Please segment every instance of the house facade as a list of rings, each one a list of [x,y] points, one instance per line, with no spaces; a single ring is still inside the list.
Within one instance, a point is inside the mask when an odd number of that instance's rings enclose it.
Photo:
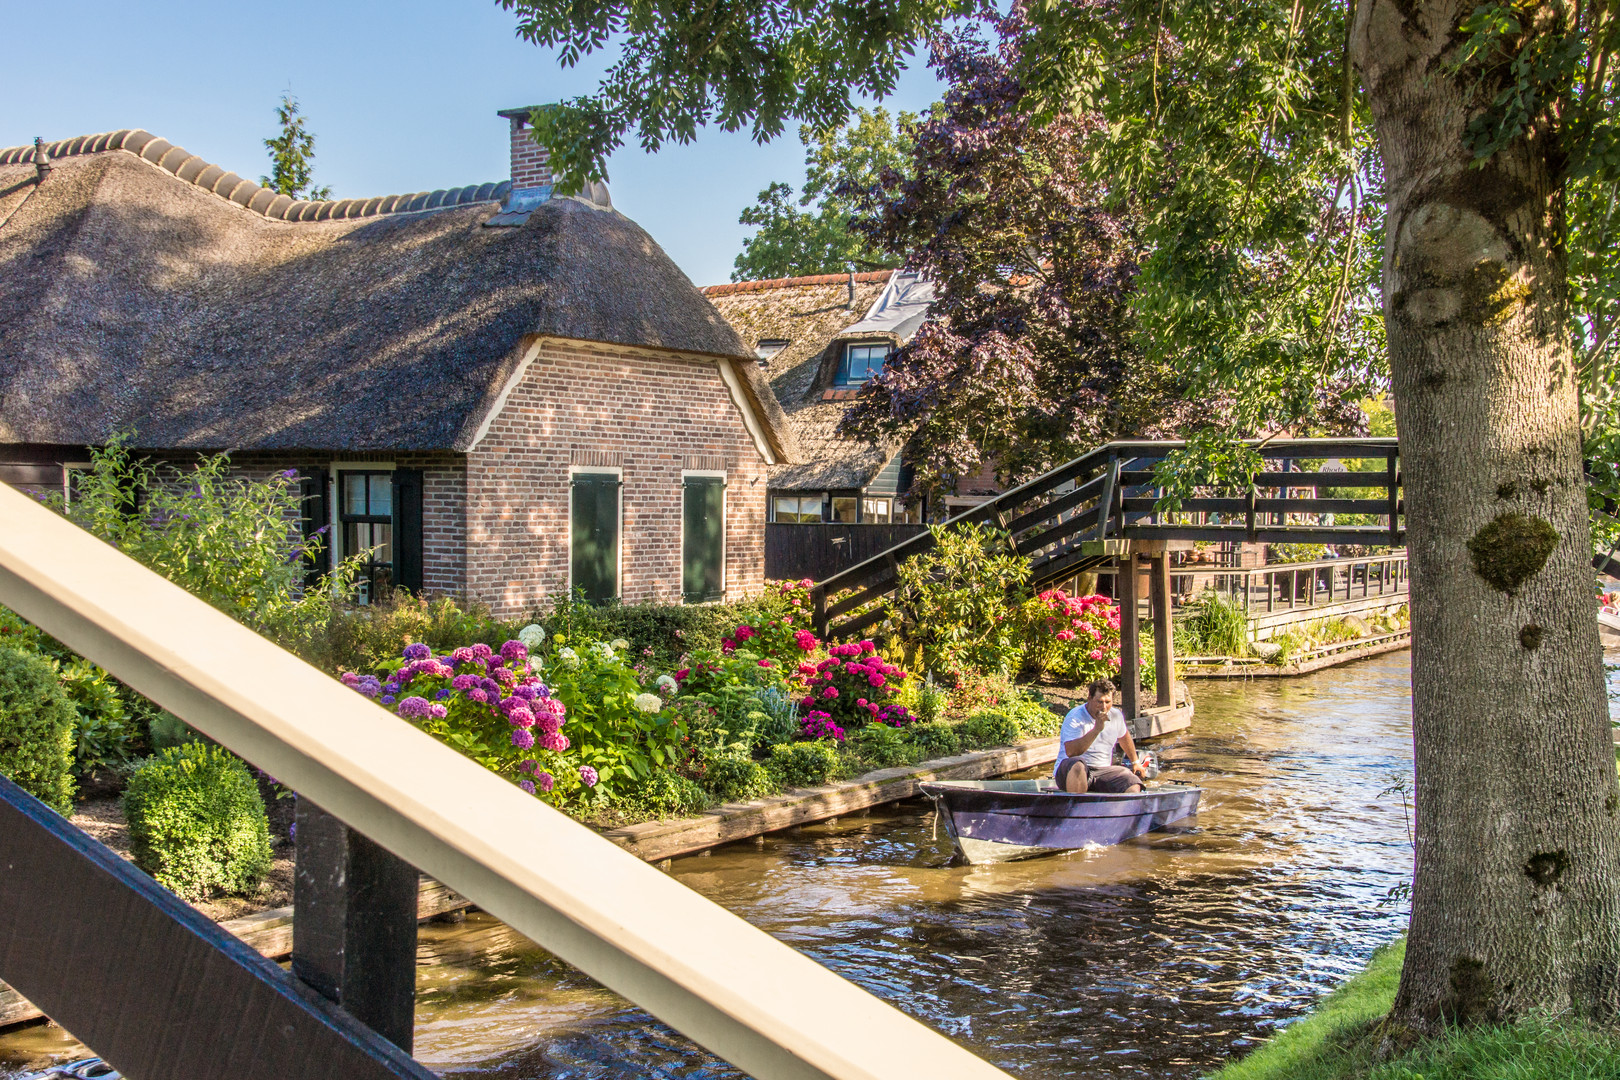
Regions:
[[[770,522],[781,524],[834,523],[848,525],[919,524],[930,517],[923,500],[904,498],[912,479],[897,445],[841,436],[838,425],[863,384],[881,372],[888,355],[911,338],[934,298],[931,286],[899,270],[858,274],[814,276],[707,286],[702,290],[754,353],[785,413],[800,451],[801,461],[780,463],[770,468]]]
[[[647,234],[613,208],[601,184],[576,197],[555,197],[545,158],[527,137],[527,109],[507,112],[514,174],[504,182],[381,198],[304,202],[271,192],[139,130],[0,151],[0,383],[0,482],[67,491],[72,470],[116,432],[133,432],[133,446],[167,461],[223,450],[246,476],[298,469],[305,494],[303,530],[329,537],[328,556],[370,553],[362,600],[394,585],[485,601],[498,615],[515,615],[574,591],[594,600],[697,602],[738,597],[762,587],[769,470],[798,459],[793,433],[753,353]]]

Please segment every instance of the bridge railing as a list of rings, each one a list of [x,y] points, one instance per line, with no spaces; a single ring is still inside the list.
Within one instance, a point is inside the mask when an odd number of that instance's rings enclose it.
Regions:
[[[1403,546],[1405,540],[1397,443],[1392,439],[1295,439],[1250,442],[1263,466],[1245,478],[1246,491],[1237,496],[1199,496],[1185,500],[1174,512],[1160,511],[1155,466],[1187,444],[1177,441],[1121,441],[1108,444],[945,521],[946,527],[970,523],[994,524],[1011,534],[1013,549],[1031,559],[1034,586],[1050,584],[1114,559],[1128,541],[1196,540]],[[900,562],[933,549],[934,535],[925,532],[817,584],[812,593],[817,630],[826,638],[850,639],[885,618],[884,601],[898,589]],[[1381,463],[1377,471],[1300,471],[1292,465],[1337,458]],[[1328,498],[1317,495],[1324,488],[1373,493],[1372,497]]]
[[[1205,568],[1183,567],[1170,570],[1176,606],[1195,602],[1207,588],[1219,593],[1244,610],[1271,613],[1279,609],[1307,608],[1370,597],[1406,595],[1410,573],[1405,551],[1371,556],[1337,558],[1245,568]]]
[[[561,958],[753,1076],[789,1080],[908,1080],[917,1076],[1006,1077],[1001,1071],[450,749],[19,493],[0,484],[0,602],[280,781],[394,857],[434,877]],[[186,1076],[190,1080],[406,1077],[427,1080],[431,1073],[278,967],[255,954],[19,789],[0,782],[0,976],[129,1076]]]

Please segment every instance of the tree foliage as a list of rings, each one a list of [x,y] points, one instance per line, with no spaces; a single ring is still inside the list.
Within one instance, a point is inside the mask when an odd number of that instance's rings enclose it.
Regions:
[[[1018,71],[1021,31],[1015,20],[992,19],[994,42],[969,29],[935,41],[930,63],[949,87],[942,103],[917,127],[910,174],[892,169],[858,192],[864,213],[855,228],[935,285],[936,298],[930,318],[864,390],[843,426],[847,433],[878,439],[904,438],[917,489],[942,491],[989,460],[1008,481],[1032,475],[1114,436],[1165,434],[1211,410],[1190,406],[1186,380],[1140,348],[1129,306],[1144,251],[1129,207],[1110,208],[1108,188],[1093,177],[1084,159],[1096,119],[1064,113],[1042,123],[1024,107],[1025,93]]]
[[[775,181],[760,193],[755,205],[743,209],[738,222],[757,228],[736,258],[731,280],[738,281],[882,269],[898,266],[898,260],[849,227],[857,207],[848,193],[872,188],[886,171],[904,175],[909,170],[915,114],[902,112],[894,119],[882,108],[856,110],[848,125],[815,131],[801,127],[800,137],[805,146],[806,184],[796,200],[791,185]]]
[[[271,175],[260,177],[260,185],[296,199],[317,201],[331,198],[330,186],[313,186],[314,135],[307,130],[296,99],[291,94],[284,94],[276,110],[280,133],[263,141],[271,159]]]

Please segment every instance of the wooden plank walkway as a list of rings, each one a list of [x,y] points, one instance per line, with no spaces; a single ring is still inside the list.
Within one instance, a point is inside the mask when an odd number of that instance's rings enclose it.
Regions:
[[[1410,648],[1411,638],[1409,629],[1368,639],[1352,640],[1321,650],[1297,663],[1278,665],[1243,662],[1224,664],[1184,665],[1179,673],[1183,679],[1237,679],[1263,677],[1294,677],[1361,659]]]

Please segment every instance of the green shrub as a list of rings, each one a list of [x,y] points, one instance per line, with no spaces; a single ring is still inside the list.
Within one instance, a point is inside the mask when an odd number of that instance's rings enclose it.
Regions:
[[[826,742],[816,741],[773,746],[767,769],[780,788],[810,787],[825,784],[835,773],[839,764],[839,756],[835,747]]]
[[[73,777],[74,731],[77,714],[58,680],[56,669],[49,661],[33,653],[0,647],[0,773],[63,815],[71,813],[75,787]]]
[[[102,669],[81,657],[58,665],[58,679],[77,712],[75,764],[79,775],[88,776],[100,770],[111,770],[128,764],[134,756],[139,742],[143,740],[138,724],[126,709],[120,684]]]
[[[253,892],[272,863],[266,812],[255,780],[242,761],[220,748],[198,741],[165,750],[142,764],[134,771],[122,800],[136,864],[177,895],[196,901],[218,892],[243,896]]]
[[[1058,735],[1064,715],[1054,711],[1042,701],[1020,697],[1004,706],[1006,713],[1017,724],[1021,738],[1034,738]]]
[[[497,649],[507,640],[514,639],[524,622],[507,623],[492,618],[482,605],[441,597],[428,600],[398,588],[390,594],[376,597],[369,606],[339,610],[331,615],[319,644],[319,665],[331,671],[375,672],[380,666],[398,660],[404,646],[418,641],[429,645],[436,654],[448,652],[459,646],[483,643]]]
[[[919,760],[927,760],[955,755],[961,752],[961,741],[954,724],[943,722],[910,725],[905,731],[908,741],[916,748]]]
[[[622,797],[622,803],[626,809],[639,816],[654,818],[683,817],[701,812],[709,804],[710,798],[697,783],[686,777],[665,769],[654,769],[644,778],[637,781]]]
[[[965,746],[970,748],[1006,745],[1020,741],[1022,734],[1020,724],[1004,709],[984,710],[970,717],[959,726],[959,733]]]
[[[903,730],[884,724],[868,724],[849,735],[848,747],[861,761],[880,768],[884,768],[908,763],[915,760],[915,749],[907,739]]]
[[[1014,552],[1009,535],[1003,530],[974,523],[950,528],[930,526],[934,547],[899,564],[899,587],[886,602],[890,618],[904,628],[920,650],[920,667],[939,676],[970,670],[992,671],[1011,676],[1020,669],[1024,653],[1016,619],[1009,617],[1027,596],[1027,583],[1031,572],[1029,559]]]
[[[1245,657],[1249,655],[1247,614],[1239,605],[1221,593],[1211,589],[1205,591],[1193,605],[1193,613],[1178,624],[1177,647],[1189,655]]]
[[[935,722],[941,719],[949,699],[947,691],[929,679],[920,685],[917,695],[916,712],[924,722]]]
[[[733,802],[750,800],[769,794],[772,789],[771,776],[764,766],[750,759],[735,757],[720,757],[710,760],[707,764],[702,782],[703,788],[719,802]]]

